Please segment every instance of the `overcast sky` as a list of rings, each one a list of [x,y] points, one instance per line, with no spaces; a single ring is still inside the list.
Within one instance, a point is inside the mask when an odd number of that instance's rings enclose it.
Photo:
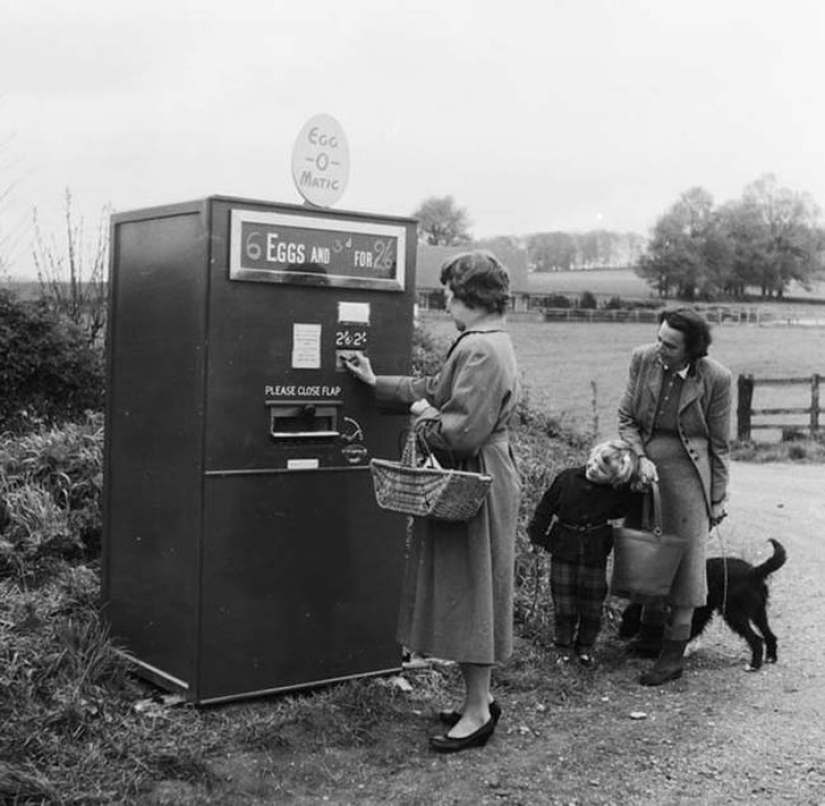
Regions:
[[[47,227],[56,227],[67,187],[88,230],[94,227],[105,204],[121,211],[221,194],[300,204],[291,173],[292,146],[304,122],[320,112],[334,115],[348,136],[351,163],[349,185],[336,208],[409,216],[426,197],[450,195],[468,211],[475,237],[598,228],[645,233],[681,192],[700,184],[720,203],[740,196],[745,186],[769,171],[785,186],[809,193],[825,207],[825,2],[817,0],[408,0],[3,0],[0,30],[0,243],[14,275],[30,263],[31,209],[37,206]]]

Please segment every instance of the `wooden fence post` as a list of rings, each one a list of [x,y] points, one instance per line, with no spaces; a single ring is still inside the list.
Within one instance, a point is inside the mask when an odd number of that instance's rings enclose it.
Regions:
[[[814,373],[811,379],[811,400],[810,423],[810,430],[812,438],[816,436],[819,430],[820,382],[821,378],[820,374]]]
[[[737,435],[739,440],[749,440],[751,435],[751,422],[752,402],[754,383],[753,375],[739,375],[738,381]]]

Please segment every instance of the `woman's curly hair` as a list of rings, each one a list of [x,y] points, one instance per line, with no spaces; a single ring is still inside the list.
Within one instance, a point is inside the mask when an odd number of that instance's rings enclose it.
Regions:
[[[440,276],[441,283],[449,288],[455,297],[470,308],[476,309],[480,308],[492,313],[502,314],[507,308],[510,295],[510,280],[508,270],[491,252],[479,250],[461,253],[449,258],[442,266]]]

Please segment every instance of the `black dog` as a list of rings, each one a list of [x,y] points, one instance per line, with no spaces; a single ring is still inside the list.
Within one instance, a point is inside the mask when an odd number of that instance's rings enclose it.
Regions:
[[[760,565],[755,567],[743,559],[716,557],[707,560],[708,599],[706,605],[694,610],[691,633],[691,641],[701,635],[716,612],[720,613],[730,628],[747,641],[751,650],[751,660],[746,669],[751,672],[760,669],[764,659],[771,663],[777,662],[777,639],[769,626],[767,615],[768,589],[766,578],[785,564],[787,557],[784,547],[776,540],[770,539],[774,551],[773,555]],[[623,638],[630,638],[637,634],[640,628],[642,604],[630,603],[622,614],[619,635]],[[757,627],[761,636],[752,627],[751,622]]]

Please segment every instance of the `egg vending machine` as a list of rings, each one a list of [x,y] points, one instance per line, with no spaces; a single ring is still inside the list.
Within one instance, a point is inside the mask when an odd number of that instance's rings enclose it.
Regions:
[[[368,467],[371,456],[396,457],[407,417],[378,412],[370,389],[348,375],[341,359],[351,349],[364,349],[382,374],[407,374],[411,352],[416,236],[415,220],[212,196],[199,201],[118,214],[112,217],[107,427],[105,455],[103,605],[113,633],[145,676],[195,702],[209,702],[286,690],[397,670],[401,652],[394,639],[405,537],[404,519],[377,508]]]

